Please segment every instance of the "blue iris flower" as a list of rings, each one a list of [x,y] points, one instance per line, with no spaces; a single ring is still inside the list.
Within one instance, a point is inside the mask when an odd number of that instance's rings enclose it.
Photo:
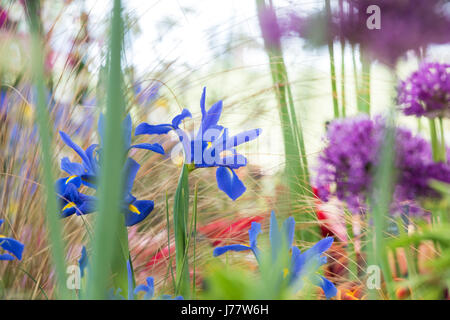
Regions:
[[[66,157],[62,158],[61,163],[61,169],[70,175],[71,177],[76,176],[81,178],[81,183],[87,186],[92,188],[96,188],[95,184],[97,175],[99,170],[98,154],[94,154],[99,144],[92,144],[85,150],[72,141],[69,135],[60,130],[60,135],[65,144],[74,150],[78,154],[82,161],[82,163],[72,162]]]
[[[226,193],[233,201],[238,198],[247,190],[243,183],[238,177],[234,170],[240,167],[247,165],[247,159],[242,155],[238,154],[235,148],[241,144],[257,138],[261,134],[261,129],[254,129],[246,131],[234,136],[228,136],[228,129],[218,124],[222,112],[223,106],[222,101],[218,101],[206,111],[205,102],[206,89],[204,87],[200,103],[202,118],[199,130],[193,137],[189,137],[189,135],[178,126],[185,118],[192,117],[191,113],[187,109],[183,109],[181,113],[172,119],[172,123],[153,125],[146,123],[142,123],[135,129],[135,135],[152,134],[165,134],[172,130],[176,132],[183,146],[185,158],[185,163],[191,165],[191,168],[212,167],[217,167],[216,174],[216,178],[219,189]]]
[[[298,247],[293,246],[293,242],[295,230],[295,221],[292,216],[285,220],[280,230],[274,212],[272,212],[270,222],[270,238],[272,259],[276,259],[279,251],[285,248],[286,243],[288,249],[292,251],[290,268],[284,271],[285,275],[288,279],[291,286],[298,290],[302,287],[302,278],[307,278],[311,279],[313,283],[321,287],[323,290],[327,299],[334,297],[337,293],[337,289],[332,282],[324,277],[316,275],[315,272],[318,268],[327,262],[326,257],[321,255],[330,248],[333,242],[333,237],[327,237],[317,242],[314,246],[302,253]],[[251,250],[259,263],[259,251],[257,247],[257,238],[261,230],[261,226],[258,222],[253,222],[249,231],[250,246],[237,244],[218,247],[214,248],[213,255],[216,257],[221,255],[228,251],[242,251]]]
[[[16,259],[20,260],[22,259],[22,255],[24,248],[24,244],[23,244],[17,240],[5,236],[0,234],[0,246],[1,248],[10,253],[6,253],[0,254],[0,260],[12,260]],[[4,220],[0,219],[0,228],[2,224],[3,224]]]
[[[96,181],[99,171],[99,158],[100,152],[98,144],[92,144],[85,150],[72,141],[69,135],[62,131],[60,131],[60,135],[65,144],[74,150],[78,154],[81,159],[81,163],[72,162],[65,156],[61,161],[61,169],[66,172],[71,176],[81,176],[81,183],[91,188],[96,188]],[[125,151],[127,152],[132,148],[144,149],[153,151],[160,154],[164,154],[164,151],[161,145],[157,143],[152,144],[146,143],[131,145],[132,129],[132,121],[130,115],[127,115],[122,125],[124,133]],[[103,115],[100,115],[98,127],[101,142],[103,142],[103,132],[104,122]]]
[[[64,218],[72,215],[76,213],[78,215],[82,215],[91,213],[95,211],[95,204],[96,198],[92,196],[82,194],[78,190],[81,185],[81,177],[77,176],[72,176],[64,178],[58,179],[56,183],[56,188],[59,198],[61,210],[61,217]]]
[[[100,166],[101,148],[96,143],[84,150],[72,141],[66,133],[60,132],[63,141],[77,153],[81,157],[82,163],[70,162],[68,158],[63,158],[61,162],[61,168],[71,176],[57,180],[56,184],[56,188],[60,198],[63,218],[67,217],[73,214],[82,215],[94,212],[96,199],[94,196],[90,196],[80,193],[78,190],[82,184],[97,190],[96,184]],[[123,193],[122,203],[126,226],[132,226],[140,222],[146,218],[154,208],[154,202],[150,200],[138,200],[133,196],[131,192],[136,175],[140,167],[138,163],[131,158],[127,158],[124,168],[125,186]],[[134,148],[150,150],[164,155],[164,151],[161,145],[157,143],[152,144],[146,143],[131,145],[132,129],[132,122],[129,114],[122,123],[126,153],[132,148]],[[101,114],[98,125],[100,139],[103,143],[103,126],[104,120]]]

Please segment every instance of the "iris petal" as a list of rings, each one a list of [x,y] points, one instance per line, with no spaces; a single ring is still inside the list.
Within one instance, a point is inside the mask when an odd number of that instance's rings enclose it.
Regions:
[[[261,224],[257,222],[252,222],[251,225],[251,229],[250,227],[249,233],[250,247],[252,248],[256,248],[257,246],[257,238],[259,234],[261,231]]]
[[[88,258],[86,249],[83,245],[82,249],[81,256],[78,262],[80,269],[81,277],[84,277],[84,271],[88,264]]]
[[[138,200],[133,203],[133,206],[137,208],[139,212],[140,213],[133,212],[129,210],[125,213],[125,222],[126,226],[132,226],[140,222],[146,218],[154,208],[154,202],[150,200]]]
[[[61,159],[61,169],[71,175],[81,175],[83,174],[85,170],[83,166],[80,164],[75,162],[71,162],[68,157],[65,157]]]
[[[90,163],[89,159],[86,154],[84,150],[72,141],[71,139],[65,132],[61,131],[60,130],[60,135],[65,144],[73,149],[80,157],[85,165],[86,166],[90,168]]]
[[[283,228],[285,233],[287,237],[287,242],[290,248],[292,247],[293,239],[294,239],[295,227],[295,221],[293,217],[290,217],[286,219],[283,225]]]
[[[337,290],[334,284],[329,280],[324,277],[321,277],[321,281],[320,286],[322,288],[327,299],[329,299],[337,295]]]
[[[232,244],[234,245],[229,245],[220,247],[216,247],[213,252],[213,256],[216,257],[221,255],[229,251],[234,251],[239,252],[241,251],[252,250],[252,248],[248,246],[237,244]]]
[[[10,261],[15,259],[14,256],[13,256],[9,254],[5,253],[6,254],[1,254],[0,257],[0,261]]]
[[[151,135],[152,134],[165,134],[172,130],[173,128],[171,124],[149,125],[151,124],[145,123],[140,123],[135,130],[135,136],[138,135],[147,134]]]
[[[136,148],[150,150],[160,154],[164,155],[164,151],[163,147],[159,144],[157,143],[152,144],[148,143],[142,143],[140,144],[132,145],[131,148]]]
[[[172,121],[172,125],[174,128],[178,128],[181,121],[188,117],[191,118],[192,118],[192,115],[188,109],[183,109],[181,113],[181,114],[178,115],[174,117]]]
[[[234,171],[234,170],[227,167],[218,167],[216,173],[216,178],[218,185],[219,189],[226,193],[233,201],[240,197],[246,190],[246,188],[242,182],[238,177]]]
[[[125,185],[125,194],[130,194],[138,171],[140,169],[140,165],[133,159],[129,157],[126,161],[124,169],[124,173],[126,178]]]
[[[1,247],[5,250],[13,254],[17,259],[21,260],[24,247],[24,245],[20,242],[14,239],[10,238],[0,238],[0,247]]]

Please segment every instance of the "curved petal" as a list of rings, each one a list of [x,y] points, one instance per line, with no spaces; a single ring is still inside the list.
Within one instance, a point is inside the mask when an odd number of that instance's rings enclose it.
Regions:
[[[249,233],[250,247],[252,248],[256,248],[257,246],[257,238],[259,234],[261,231],[261,224],[257,222],[252,222],[251,225],[251,227],[248,232]]]
[[[65,144],[73,149],[80,157],[85,165],[86,166],[90,168],[89,159],[86,154],[84,150],[72,141],[70,137],[65,132],[61,131],[60,130],[60,135]]]
[[[219,100],[219,101],[212,105],[210,109],[206,112],[206,116],[202,118],[202,126],[203,132],[212,126],[218,125],[217,124],[220,118],[222,112],[223,104],[221,100]]]
[[[216,171],[216,178],[218,185],[219,189],[226,193],[233,201],[240,197],[246,190],[246,188],[242,182],[238,177],[234,171],[234,170],[227,167],[218,167]]]
[[[98,166],[96,158],[94,156],[94,152],[97,148],[100,145],[96,144],[92,144],[86,149],[85,153],[89,160],[91,173],[95,174]]]
[[[132,206],[133,211],[132,212],[129,208],[125,214],[125,225],[128,226],[132,226],[140,222],[146,218],[154,208],[154,202],[150,200],[137,200],[132,204],[133,208]]]
[[[202,116],[202,120],[206,115],[205,99],[206,93],[206,87],[204,87],[202,93],[202,95],[200,101],[200,105]]]
[[[213,252],[213,256],[216,257],[221,255],[229,251],[234,251],[239,252],[241,251],[252,250],[252,248],[248,246],[244,245],[236,244],[232,244],[234,245],[229,245],[220,247],[216,247]]]
[[[81,277],[84,277],[84,271],[88,264],[88,259],[87,252],[85,246],[82,247],[81,255],[80,260],[79,258],[78,262],[80,269]]]
[[[141,123],[136,127],[135,132],[135,137],[136,135],[149,134],[147,135],[156,134],[166,134],[173,129],[173,128],[171,124],[167,124],[151,125],[147,123]]]
[[[74,206],[68,207],[62,210],[61,214],[61,218],[65,218],[70,216],[76,213],[77,212],[77,208],[76,207],[73,203],[69,204]]]
[[[11,253],[19,260],[21,260],[24,247],[24,245],[20,242],[12,238],[0,237],[0,247],[1,247],[5,250]]]
[[[174,117],[172,121],[172,125],[174,128],[178,128],[181,121],[188,117],[191,118],[192,118],[192,115],[188,109],[183,109],[181,113],[181,114],[178,115]]]
[[[164,155],[164,150],[162,146],[158,143],[151,144],[149,143],[142,143],[140,144],[132,145],[130,148],[146,149],[147,150],[153,151],[160,154]]]
[[[71,175],[82,175],[85,171],[84,167],[80,164],[75,162],[71,162],[68,157],[65,157],[61,159],[61,169]]]
[[[124,169],[125,179],[125,194],[130,194],[138,171],[140,169],[140,165],[133,159],[131,158],[127,158]]]
[[[334,238],[332,237],[327,237],[319,241],[312,247],[305,252],[306,253],[308,253],[308,255],[314,255],[316,254],[320,255],[324,252],[328,250],[331,246],[334,240]]]
[[[6,254],[1,254],[0,257],[0,261],[10,261],[15,259],[14,256],[13,256],[9,254],[5,253]]]
[[[67,191],[66,191],[68,187],[70,184],[74,186],[77,190],[81,185],[81,178],[76,176],[70,176],[72,177],[61,178],[56,181],[55,186],[56,191],[60,197],[64,197]]]
[[[80,193],[80,199],[81,203],[76,209],[76,214],[79,215],[83,215],[91,213],[96,211],[96,204],[97,200],[95,197],[86,195]]]
[[[321,276],[321,282],[319,286],[322,288],[327,299],[329,299],[337,295],[337,290],[334,284],[329,280],[324,277]]]
[[[146,285],[142,284],[140,285],[139,285],[135,288],[134,293],[136,295],[140,292],[145,292],[147,294],[149,292],[149,288]]]
[[[292,217],[288,217],[283,224],[283,232],[285,232],[287,237],[287,242],[289,246],[289,248],[292,248],[293,241],[294,237],[295,229],[295,219]]]

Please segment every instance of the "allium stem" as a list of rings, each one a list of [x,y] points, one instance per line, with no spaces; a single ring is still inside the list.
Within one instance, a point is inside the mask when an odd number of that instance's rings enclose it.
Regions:
[[[370,89],[371,83],[371,63],[364,55],[362,50],[360,50],[360,55],[362,66],[362,78],[359,99],[360,97],[360,112],[366,113],[370,115],[371,110],[371,87]]]
[[[438,140],[437,128],[436,127],[435,119],[431,118],[429,118],[429,125],[431,142],[432,148],[433,160],[437,162],[441,161],[440,152],[441,154],[440,148],[441,150]]]
[[[330,68],[331,84],[332,92],[333,106],[334,114],[334,118],[338,118],[339,116],[339,108],[337,88],[336,77],[335,63],[334,50],[334,46],[333,39],[329,38],[327,43],[328,47],[329,54]],[[330,0],[325,0],[325,4],[326,12],[328,16],[331,16],[331,11]]]
[[[440,137],[440,139],[441,145],[440,143],[441,151],[441,158],[442,162],[446,163],[447,161],[447,155],[445,139],[444,129],[443,118],[439,116]]]

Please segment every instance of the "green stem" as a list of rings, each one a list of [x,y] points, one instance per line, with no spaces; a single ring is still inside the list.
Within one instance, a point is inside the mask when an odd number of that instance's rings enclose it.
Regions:
[[[195,186],[194,199],[193,209],[194,223],[194,227],[193,232],[194,232],[193,253],[193,277],[192,284],[193,288],[192,291],[192,295],[193,299],[195,299],[196,293],[196,251],[197,231],[197,220],[198,190],[198,185]]]
[[[446,163],[447,161],[447,153],[445,139],[444,128],[443,119],[441,116],[439,119],[440,134],[441,150],[441,158],[442,162]]]
[[[352,44],[351,48],[352,50],[352,56],[353,74],[355,86],[355,91],[357,107],[358,112],[362,112],[362,110],[359,95],[360,95],[360,91],[358,77],[358,73],[356,59],[356,50],[354,45]]]
[[[55,149],[52,146],[52,135],[51,130],[55,127],[50,121],[49,113],[47,107],[44,83],[43,54],[42,40],[43,42],[41,26],[38,20],[38,13],[40,5],[40,1],[28,1],[27,6],[30,26],[32,37],[32,63],[34,82],[37,93],[36,109],[37,107],[37,121],[41,146],[44,183],[46,187],[46,211],[47,215],[46,219],[49,233],[49,242],[52,255],[52,259],[56,269],[57,289],[57,295],[61,298],[65,299],[71,297],[66,286],[66,273],[64,248],[65,244],[62,234],[62,229],[56,196],[54,186],[53,164],[51,151]]]
[[[269,59],[271,74],[279,107],[279,113],[284,143],[285,159],[285,167],[284,178],[290,191],[283,195],[284,199],[278,199],[277,204],[279,210],[288,214],[290,210],[296,210],[295,215],[299,222],[310,222],[311,218],[308,214],[297,209],[301,206],[301,200],[311,195],[306,153],[303,134],[300,120],[297,118],[290,85],[281,47],[280,43],[273,43],[269,35],[266,34],[260,13],[268,9],[270,5],[266,4],[266,0],[256,0],[259,21],[264,41],[265,49]],[[318,231],[318,227],[299,230],[301,238],[307,241],[313,241],[317,239]]]
[[[333,40],[332,38],[329,38],[327,44],[329,53],[330,69],[331,80],[332,96],[333,102],[334,118],[338,118],[339,116],[339,108],[337,88],[336,78],[335,61],[334,53]],[[330,0],[325,0],[325,5],[326,13],[328,17],[331,17],[331,11]]]
[[[189,271],[187,255],[187,226],[189,210],[189,187],[188,180],[189,170],[188,165],[184,164],[182,168],[175,195],[173,217],[175,239],[176,259],[176,294],[181,294],[186,299],[188,299],[190,294]]]
[[[392,200],[393,188],[395,181],[394,177],[395,171],[394,169],[395,153],[394,143],[395,139],[395,128],[392,114],[391,114],[386,131],[384,142],[381,149],[380,162],[376,170],[374,181],[373,190],[370,201],[371,216],[373,220],[373,232],[370,223],[368,227],[369,233],[369,247],[370,245],[369,258],[370,264],[379,265],[383,274],[388,293],[391,299],[395,299],[394,283],[392,278],[392,274],[390,269],[384,234],[387,224],[387,217]],[[371,291],[371,296],[374,296]]]
[[[429,122],[430,135],[431,141],[432,150],[433,158],[434,161],[438,162],[441,160],[440,153],[440,149],[441,149],[439,144],[437,130],[435,122],[436,121],[432,118],[428,118]]]
[[[407,264],[408,273],[408,277],[409,279],[413,278],[413,280],[417,279],[417,275],[418,275],[414,258],[414,253],[410,244],[405,248],[405,253]],[[405,230],[404,224],[401,218],[397,218],[397,224],[399,232],[399,237],[404,237],[408,234]],[[412,290],[411,295],[411,299],[415,300],[417,296],[415,290]]]
[[[111,287],[111,276],[115,285],[119,285],[114,290],[121,289],[121,294],[126,297],[128,293],[128,286],[123,279],[127,275],[126,260],[121,258],[125,255],[126,248],[124,220],[124,216],[121,211],[123,195],[123,188],[124,142],[122,126],[122,121],[124,114],[124,104],[122,92],[122,80],[121,59],[123,35],[123,29],[120,0],[114,0],[110,39],[110,46],[108,58],[108,67],[106,109],[103,147],[98,192],[99,196],[98,205],[98,213],[95,228],[92,259],[92,268],[88,280],[88,299],[106,299],[108,291]]]
[[[344,37],[341,37],[340,41],[341,47],[341,99],[342,113],[342,117],[346,117],[346,94],[345,89],[346,91],[345,78],[345,41]],[[344,15],[343,0],[339,0],[339,4],[340,12],[341,15]]]
[[[350,214],[346,220],[348,238],[347,243],[348,265],[349,276],[349,280],[357,280],[358,278],[358,265],[356,249],[354,243],[355,239],[354,235],[353,228],[352,214]]]
[[[371,92],[370,88],[371,84],[371,63],[367,57],[366,58],[362,50],[360,50],[360,55],[362,66],[362,74],[361,91],[359,96],[360,100],[360,105],[359,103],[361,109],[359,111],[366,113],[370,115],[371,110]]]

